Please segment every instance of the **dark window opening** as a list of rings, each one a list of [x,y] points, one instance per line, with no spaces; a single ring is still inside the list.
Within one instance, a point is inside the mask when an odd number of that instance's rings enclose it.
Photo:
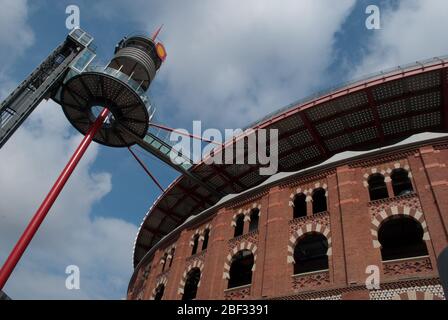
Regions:
[[[328,243],[326,237],[321,234],[313,233],[307,235],[302,239],[298,241],[295,247],[294,252],[294,258],[295,262],[294,267],[294,274],[299,274],[316,271],[324,270],[328,270],[328,258],[327,254],[328,248]]]
[[[165,286],[162,284],[158,286],[155,293],[154,300],[162,300],[163,294],[164,294]]]
[[[234,237],[240,236],[243,234],[244,228],[244,216],[245,215],[241,214],[236,217],[236,224],[234,233]]]
[[[370,199],[372,201],[388,198],[389,197],[387,187],[385,181],[385,179],[383,175],[377,173],[370,176],[368,180],[368,184]]]
[[[199,268],[194,268],[187,274],[187,278],[185,283],[183,297],[182,295],[182,300],[192,300],[196,298],[197,291],[201,273]]]
[[[206,250],[208,245],[209,237],[210,230],[208,229],[207,228],[204,232],[202,247],[202,250]]]
[[[313,203],[313,214],[315,214],[327,211],[327,203],[326,192],[323,188],[319,188],[313,192],[313,197],[312,195]]]
[[[197,233],[194,237],[193,244],[193,246],[191,255],[195,255],[197,252],[199,241],[199,236]]]
[[[301,193],[301,194],[295,196],[294,200],[293,215],[293,219],[307,216],[307,207],[306,198],[305,194]]]
[[[428,255],[427,247],[423,239],[424,232],[422,227],[419,222],[410,217],[402,216],[394,216],[383,223],[378,232],[378,239],[381,244],[381,253],[383,261],[416,257]]]
[[[247,250],[242,250],[235,254],[232,261],[229,273],[230,278],[228,282],[228,288],[232,288],[241,286],[251,284],[252,280],[252,269],[254,262],[254,257],[251,251]]]
[[[251,212],[250,218],[249,231],[250,232],[255,231],[258,229],[259,219],[259,209],[253,209]]]
[[[170,256],[171,256],[169,264],[169,269],[172,265],[172,263],[174,259],[175,249],[176,248],[172,248],[171,251]]]
[[[411,180],[410,180],[408,171],[403,169],[394,169],[391,175],[392,183],[394,194],[396,196],[400,196],[412,193],[413,192],[413,188]]]
[[[167,260],[167,255],[168,257],[167,253],[165,253],[162,259],[163,263],[162,261],[162,273],[165,269]]]

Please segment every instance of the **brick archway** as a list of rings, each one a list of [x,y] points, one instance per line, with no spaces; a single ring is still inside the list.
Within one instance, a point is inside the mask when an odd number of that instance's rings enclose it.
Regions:
[[[248,250],[252,252],[254,259],[253,268],[252,266],[252,271],[255,271],[256,263],[256,255],[257,247],[256,245],[252,243],[247,241],[243,241],[240,245],[234,247],[231,253],[228,254],[224,267],[223,279],[230,279],[230,269],[233,256],[239,252],[240,251],[244,250]]]
[[[261,216],[261,205],[260,203],[253,203],[252,206],[244,210],[243,209],[239,209],[237,213],[233,215],[232,219],[231,224],[232,227],[236,227],[236,221],[238,216],[242,214],[244,215],[244,221],[250,221],[250,215],[253,209],[257,209],[260,210],[259,212],[259,216]]]
[[[396,295],[392,297],[392,300],[443,300],[443,298],[430,292],[426,291],[409,291],[400,294],[396,294]]]
[[[179,287],[178,292],[178,294],[183,294],[187,276],[190,271],[195,268],[199,268],[200,272],[200,279],[202,278],[202,276],[204,265],[202,261],[198,260],[196,260],[187,267],[182,276]],[[199,288],[201,280],[198,281],[198,288]]]
[[[161,276],[163,277],[160,277],[156,283],[156,284],[153,290],[152,291],[150,300],[154,300],[156,293],[157,288],[161,285],[163,284],[165,287],[166,289],[166,285],[168,280],[166,276]]]
[[[423,236],[423,240],[428,241],[430,240],[428,229],[423,213],[417,209],[406,206],[392,206],[382,211],[375,216],[372,221],[371,232],[373,239],[373,244],[374,248],[381,248],[381,245],[378,239],[378,232],[382,224],[389,218],[393,216],[399,216],[399,215],[412,217],[414,219],[419,222],[423,229],[424,234]]]
[[[318,223],[309,223],[304,225],[296,231],[294,233],[291,237],[289,241],[288,247],[287,264],[295,264],[294,255],[294,249],[298,240],[307,234],[315,232],[321,234],[326,237],[328,244],[327,256],[331,256],[332,254],[331,236],[330,229],[326,226],[324,226]]]

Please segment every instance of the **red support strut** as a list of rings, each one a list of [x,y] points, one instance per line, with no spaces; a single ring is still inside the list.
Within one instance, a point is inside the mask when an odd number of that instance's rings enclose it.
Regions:
[[[103,110],[87,133],[71,158],[41,205],[35,214],[17,243],[4,264],[0,272],[0,290],[2,289],[9,278],[12,272],[40,226],[46,216],[71,175],[87,149],[96,133],[102,126],[109,113],[109,109],[105,108]]]

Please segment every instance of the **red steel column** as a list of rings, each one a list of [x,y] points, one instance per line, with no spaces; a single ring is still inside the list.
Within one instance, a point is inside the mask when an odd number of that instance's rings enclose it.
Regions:
[[[69,178],[87,149],[96,133],[101,127],[109,113],[109,109],[105,108],[103,110],[87,133],[55,183],[43,202],[35,214],[17,243],[4,264],[0,272],[0,290],[2,289],[9,278],[12,272],[46,216],[55,201]]]

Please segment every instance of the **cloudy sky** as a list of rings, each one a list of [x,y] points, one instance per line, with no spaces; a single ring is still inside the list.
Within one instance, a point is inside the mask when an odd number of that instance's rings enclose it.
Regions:
[[[78,4],[81,14],[81,26],[94,36],[101,62],[111,57],[116,42],[124,35],[136,32],[150,33],[163,22],[164,28],[160,38],[168,50],[168,57],[151,89],[150,94],[158,109],[157,120],[170,126],[191,129],[193,120],[203,120],[203,127],[234,128],[244,127],[264,115],[305,96],[354,78],[391,67],[448,53],[448,43],[445,39],[445,24],[448,2],[444,0],[363,1],[345,0],[299,0],[266,1],[262,0],[182,1],[107,0],[102,1],[0,0],[0,97],[4,98],[67,34],[65,9],[70,4]],[[120,299],[125,297],[127,284],[132,272],[132,250],[139,223],[159,192],[126,151],[92,145],[45,221],[4,289],[14,299],[56,298],[69,299]],[[58,105],[50,101],[42,103],[26,122],[0,151],[0,259],[2,263],[82,137],[71,128]],[[157,162],[152,156],[138,152],[165,187],[176,177],[176,173]],[[65,289],[65,267],[76,264],[81,270],[81,290]],[[369,30],[365,27],[366,7],[372,4],[378,5],[381,11],[381,30]]]

